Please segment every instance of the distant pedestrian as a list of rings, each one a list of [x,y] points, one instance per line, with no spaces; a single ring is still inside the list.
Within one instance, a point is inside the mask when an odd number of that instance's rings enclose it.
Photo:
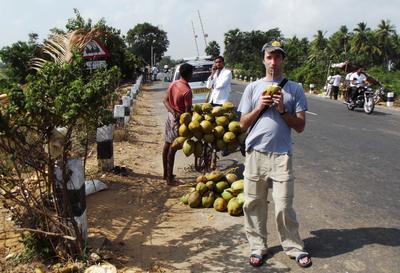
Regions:
[[[175,186],[179,184],[174,175],[173,174],[175,155],[176,151],[170,148],[172,143],[178,136],[179,120],[181,114],[185,112],[191,112],[192,106],[192,91],[188,83],[192,76],[194,67],[189,64],[185,63],[180,66],[179,71],[181,78],[171,83],[164,98],[163,102],[168,112],[168,116],[165,125],[165,141],[163,151],[163,170],[164,168],[163,177],[169,186]]]
[[[153,77],[153,81],[156,81],[157,79],[158,72],[159,72],[157,67],[155,66],[153,66],[151,72]]]
[[[330,99],[332,99],[332,96],[336,101],[338,98],[339,89],[341,80],[341,75],[337,73],[336,74],[332,76],[332,83],[331,88]]]
[[[300,133],[305,129],[305,112],[307,108],[307,103],[303,88],[298,83],[291,81],[285,82],[283,74],[283,64],[285,53],[279,41],[274,41],[264,45],[262,49],[263,61],[266,71],[266,77],[249,84],[244,91],[238,110],[241,114],[240,123],[243,130],[251,128],[246,140],[246,155],[244,175],[244,190],[245,200],[243,208],[244,212],[245,231],[249,242],[251,252],[249,262],[253,266],[262,266],[268,250],[267,239],[268,184],[272,183],[276,225],[284,252],[290,257],[295,259],[299,267],[306,267],[311,265],[311,258],[309,254],[304,248],[303,242],[300,238],[298,230],[299,226],[293,204],[295,182],[293,173],[291,128]],[[284,85],[278,92],[272,95],[264,95],[266,88],[277,84]]]

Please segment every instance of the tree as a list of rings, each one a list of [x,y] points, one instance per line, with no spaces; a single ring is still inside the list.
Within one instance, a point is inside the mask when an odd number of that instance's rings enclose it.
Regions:
[[[349,55],[348,53],[350,48],[349,39],[350,35],[351,35],[348,31],[348,30],[347,26],[343,25],[342,25],[338,31],[332,34],[328,41],[328,45],[332,52],[333,60],[337,62],[339,62],[344,61],[349,59]]]
[[[66,29],[70,32],[79,29],[84,29],[88,31],[94,28],[98,30],[98,34],[95,38],[99,41],[106,47],[109,53],[109,57],[107,60],[108,67],[117,66],[120,68],[123,78],[127,79],[131,79],[134,75],[135,70],[139,67],[143,65],[143,61],[135,55],[130,52],[127,48],[124,40],[121,36],[121,31],[111,26],[107,25],[106,20],[102,18],[94,24],[90,18],[86,20],[81,16],[79,10],[75,9],[74,10],[75,17],[69,18],[66,25]],[[61,30],[55,28],[51,30],[54,34],[66,34]]]
[[[382,55],[384,62],[384,64],[387,64],[391,56],[390,52],[394,52],[393,40],[392,35],[396,35],[395,26],[391,25],[389,20],[381,20],[381,21],[376,32],[377,42],[378,47],[381,49]]]
[[[208,45],[205,50],[206,54],[212,56],[213,59],[220,55],[220,47],[216,41],[210,41]]]
[[[26,76],[31,73],[28,68],[28,64],[31,59],[38,55],[39,50],[40,46],[36,42],[37,38],[37,34],[31,33],[29,42],[24,42],[20,41],[15,43],[10,46],[3,47],[0,51],[0,59],[3,63],[6,69],[2,72],[11,80],[22,84],[26,83]]]
[[[148,64],[150,64],[152,59],[152,52],[155,62],[160,61],[167,49],[169,45],[169,41],[167,38],[167,33],[159,28],[150,24],[146,22],[141,24],[137,24],[133,29],[131,29],[127,32],[126,41],[128,45],[129,50],[134,54],[141,58]]]

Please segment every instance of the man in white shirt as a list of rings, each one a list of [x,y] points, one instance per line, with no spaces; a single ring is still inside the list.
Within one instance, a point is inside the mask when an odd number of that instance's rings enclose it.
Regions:
[[[332,100],[332,96],[336,101],[338,98],[339,88],[341,80],[341,75],[337,73],[333,76],[332,77],[332,83],[330,97]]]
[[[349,98],[354,102],[356,99],[358,92],[358,87],[366,85],[365,84],[365,82],[367,79],[362,67],[360,67],[359,69],[350,76],[350,81],[351,93]]]
[[[212,68],[212,72],[210,76],[207,81],[207,88],[212,89],[209,97],[208,102],[214,105],[221,105],[228,100],[230,95],[231,89],[231,85],[232,75],[231,71],[224,67],[224,59],[222,56],[218,56],[214,61],[214,64]]]

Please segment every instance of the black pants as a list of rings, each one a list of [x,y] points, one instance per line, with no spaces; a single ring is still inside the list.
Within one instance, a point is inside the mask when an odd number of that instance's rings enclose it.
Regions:
[[[358,88],[356,87],[351,87],[350,91],[349,98],[350,99],[354,102],[355,102],[358,94]]]
[[[334,99],[337,100],[338,98],[339,87],[337,86],[332,86],[331,89],[331,98],[333,94]]]

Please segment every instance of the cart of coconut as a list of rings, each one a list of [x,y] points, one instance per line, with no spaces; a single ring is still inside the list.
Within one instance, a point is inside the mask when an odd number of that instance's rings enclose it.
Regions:
[[[193,107],[193,113],[183,113],[180,117],[179,136],[173,142],[171,146],[173,150],[182,150],[186,156],[194,155],[195,161],[195,169],[203,174],[208,171],[215,170],[218,157],[215,152],[226,150],[231,153],[237,150],[241,144],[245,143],[246,133],[242,132],[239,121],[232,102],[226,102],[221,106],[213,107],[210,103],[196,104]]]
[[[244,201],[243,190],[243,180],[239,180],[237,176],[234,174],[235,168],[233,168],[224,173],[216,170],[197,177],[196,183],[189,185],[189,191],[180,198],[181,202],[188,205],[192,208],[209,208],[213,207],[216,211],[223,212],[227,212],[233,216],[238,216],[242,215],[243,211],[242,209]]]

